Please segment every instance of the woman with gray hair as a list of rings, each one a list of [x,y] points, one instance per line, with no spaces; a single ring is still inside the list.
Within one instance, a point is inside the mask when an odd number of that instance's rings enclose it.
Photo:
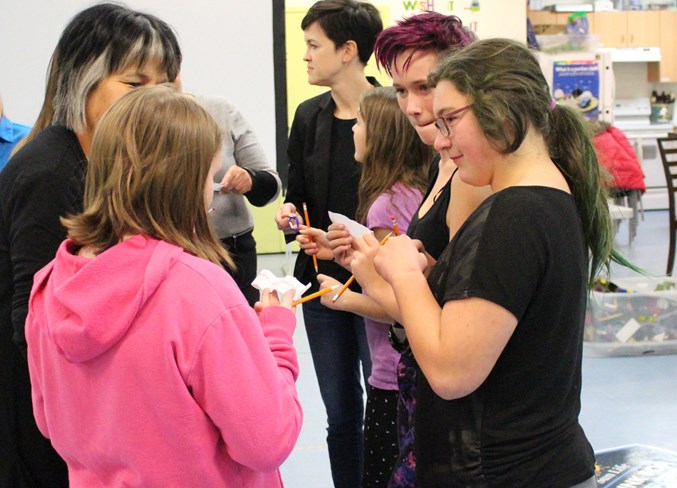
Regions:
[[[173,81],[179,71],[182,56],[172,28],[158,18],[114,4],[100,4],[84,10],[73,17],[63,32],[54,52],[50,65],[45,101],[34,130],[11,159],[0,175],[0,359],[0,486],[68,486],[66,467],[37,429],[31,408],[29,376],[25,356],[26,347],[24,328],[33,275],[53,258],[66,233],[58,218],[82,211],[84,180],[93,132],[100,118],[113,102],[135,87]]]

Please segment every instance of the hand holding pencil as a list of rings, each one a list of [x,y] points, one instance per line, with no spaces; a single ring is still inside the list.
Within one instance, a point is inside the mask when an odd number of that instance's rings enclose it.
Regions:
[[[397,277],[401,277],[405,275],[411,276],[420,274],[424,274],[430,263],[429,263],[422,243],[418,240],[413,240],[405,235],[396,238],[390,239],[387,244],[380,248],[378,253],[373,257],[373,266],[376,272],[386,281],[391,284]],[[364,256],[358,256],[356,260],[362,260]],[[355,266],[360,266],[362,263],[357,262]]]
[[[311,227],[311,226],[308,213],[307,204],[303,201],[302,205],[304,216],[305,224],[307,227]],[[314,268],[316,273],[320,272],[319,271],[317,257],[314,253],[312,256]],[[312,243],[312,236],[309,236],[309,237]]]
[[[300,299],[292,301],[292,305],[295,306],[301,304],[314,299],[322,296],[338,288],[341,285],[334,285],[327,288],[325,288],[311,294],[305,296]]]
[[[332,302],[336,302],[340,297],[348,288],[352,284],[355,279],[355,275],[353,274],[339,290],[336,295],[332,298]],[[392,232],[388,234],[380,241],[379,246],[383,246],[388,240],[393,233]],[[364,237],[365,242],[370,238],[375,239],[372,235],[368,235]]]

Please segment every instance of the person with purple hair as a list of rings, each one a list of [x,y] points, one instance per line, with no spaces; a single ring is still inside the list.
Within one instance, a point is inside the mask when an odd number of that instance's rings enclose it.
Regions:
[[[424,143],[433,146],[436,138],[435,116],[433,112],[433,90],[428,81],[428,74],[447,53],[472,42],[477,37],[455,16],[449,16],[434,12],[426,12],[399,21],[379,34],[374,49],[377,66],[385,70],[392,79],[400,108],[404,112]],[[488,187],[473,187],[454,177],[457,169],[447,150],[438,151],[439,155],[431,162],[428,189],[418,210],[414,213],[407,232],[409,236],[422,242],[431,261],[436,260],[465,220],[490,193]],[[414,444],[416,392],[417,377],[419,369],[406,340],[403,328],[396,322],[390,333],[392,345],[402,353],[397,370],[399,392],[398,417],[400,453],[388,486],[392,488],[416,487]],[[392,319],[399,320],[399,310],[390,286],[374,272],[368,279],[358,280],[366,292]],[[327,237],[335,255],[349,250],[352,239],[342,224],[335,224],[330,227]]]

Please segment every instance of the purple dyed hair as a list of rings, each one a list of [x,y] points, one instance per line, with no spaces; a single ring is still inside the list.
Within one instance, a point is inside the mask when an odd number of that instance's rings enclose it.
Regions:
[[[396,21],[396,25],[383,30],[376,39],[374,50],[377,68],[383,67],[391,77],[396,57],[407,50],[413,50],[402,67],[403,71],[407,69],[415,52],[434,52],[441,53],[452,48],[465,46],[476,39],[475,34],[462,24],[461,20],[457,17],[452,15],[447,16],[436,12],[427,12]]]

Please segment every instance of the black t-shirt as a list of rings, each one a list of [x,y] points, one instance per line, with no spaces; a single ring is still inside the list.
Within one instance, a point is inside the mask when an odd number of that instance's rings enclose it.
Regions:
[[[354,220],[357,206],[357,193],[361,172],[361,165],[353,159],[355,152],[352,129],[356,119],[341,119],[334,117],[332,122],[329,181],[329,189],[327,197],[327,209],[333,212],[340,213]],[[318,260],[319,272],[330,276],[342,282],[348,281],[351,273],[341,266],[332,261],[324,260]],[[326,230],[331,223],[328,214],[322,215],[322,221],[313,225]],[[354,282],[350,289],[356,291],[360,290],[359,283]],[[314,285],[310,291],[315,291]]]
[[[355,119],[341,119],[334,117],[332,127],[331,151],[330,153],[329,190],[327,198],[327,206],[331,211],[343,214],[353,219],[357,208],[357,193],[361,172],[361,164],[354,160],[355,151],[352,128],[355,123]],[[330,223],[327,215],[326,222]]]
[[[427,279],[440,306],[450,300],[477,297],[496,303],[511,312],[518,320],[517,327],[487,379],[475,392],[461,399],[446,401],[436,395],[423,375],[419,373],[415,447],[419,487],[568,487],[590,478],[594,472],[594,454],[579,424],[583,327],[586,302],[587,253],[580,221],[573,198],[565,192],[545,187],[512,187],[491,196],[471,215],[439,258]]]

